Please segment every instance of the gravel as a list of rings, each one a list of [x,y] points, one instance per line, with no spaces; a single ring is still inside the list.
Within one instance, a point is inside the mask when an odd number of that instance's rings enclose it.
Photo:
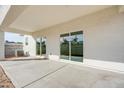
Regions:
[[[1,66],[0,67],[0,88],[14,88],[14,86],[11,81],[7,76]]]

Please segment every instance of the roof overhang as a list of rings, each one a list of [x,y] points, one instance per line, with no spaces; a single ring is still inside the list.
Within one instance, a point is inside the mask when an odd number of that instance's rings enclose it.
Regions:
[[[50,27],[55,25],[58,24],[72,20],[82,16],[86,16],[87,15],[101,10],[112,6],[108,5],[13,5],[11,6],[0,6],[0,8],[2,7],[6,7],[6,10],[3,10],[4,12],[6,11],[6,13],[3,13],[4,16],[2,21],[0,27],[2,31],[13,32],[24,34],[29,34],[36,31]],[[120,11],[124,10],[124,9],[121,5]]]

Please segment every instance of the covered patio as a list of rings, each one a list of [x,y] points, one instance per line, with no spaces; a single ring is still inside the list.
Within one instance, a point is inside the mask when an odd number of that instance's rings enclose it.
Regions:
[[[59,6],[45,5],[46,6],[38,5],[40,6],[32,5],[19,5],[21,6],[15,5],[8,6],[0,6],[0,11],[2,15],[0,15],[1,20],[0,21],[0,64],[4,70],[7,75],[16,87],[124,87],[124,38],[124,6],[108,5],[102,5],[88,6],[78,5],[74,6],[68,5]],[[23,48],[25,56],[26,54],[29,57],[23,57],[11,59],[5,59],[5,55],[4,36],[5,32],[12,32],[20,34],[24,36]]]
[[[124,87],[124,74],[120,73],[111,72],[111,71],[102,70],[85,66],[86,65],[76,65],[68,63],[56,61],[44,60],[30,60],[26,61],[18,61],[0,62],[0,66],[1,65],[8,76],[13,83],[15,87],[30,88],[69,88],[89,88],[102,87],[100,88],[109,87]]]

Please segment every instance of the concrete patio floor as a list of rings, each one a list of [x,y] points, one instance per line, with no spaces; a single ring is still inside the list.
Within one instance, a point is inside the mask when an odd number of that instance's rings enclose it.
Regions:
[[[87,87],[85,88],[96,87],[108,87],[106,88],[113,87],[120,87],[124,88],[124,74],[121,74],[113,72],[103,70],[99,70],[94,68],[87,67],[82,65],[82,66],[66,63],[53,61],[49,60],[27,60],[23,61],[0,61],[0,64],[3,68],[8,76],[11,80],[15,86],[15,87],[38,88],[48,87],[53,88],[53,87],[56,88],[60,87],[61,88],[80,88]]]

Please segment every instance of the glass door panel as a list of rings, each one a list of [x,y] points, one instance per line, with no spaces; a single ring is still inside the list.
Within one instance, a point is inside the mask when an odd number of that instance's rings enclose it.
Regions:
[[[46,38],[44,37],[39,37],[41,38],[37,38],[36,41],[36,54],[39,55],[46,54]]]
[[[40,50],[41,40],[42,39],[38,38],[36,40],[36,54],[39,55],[40,55]]]
[[[63,34],[61,35],[60,36],[60,57],[61,59],[65,59],[69,60],[69,34]]]
[[[77,32],[73,32],[69,35],[71,35],[70,37],[71,41],[70,39],[71,43],[71,60],[74,61],[83,62],[83,32],[81,31]]]
[[[42,53],[40,54],[46,54],[46,38],[44,37],[42,37],[41,50]]]

